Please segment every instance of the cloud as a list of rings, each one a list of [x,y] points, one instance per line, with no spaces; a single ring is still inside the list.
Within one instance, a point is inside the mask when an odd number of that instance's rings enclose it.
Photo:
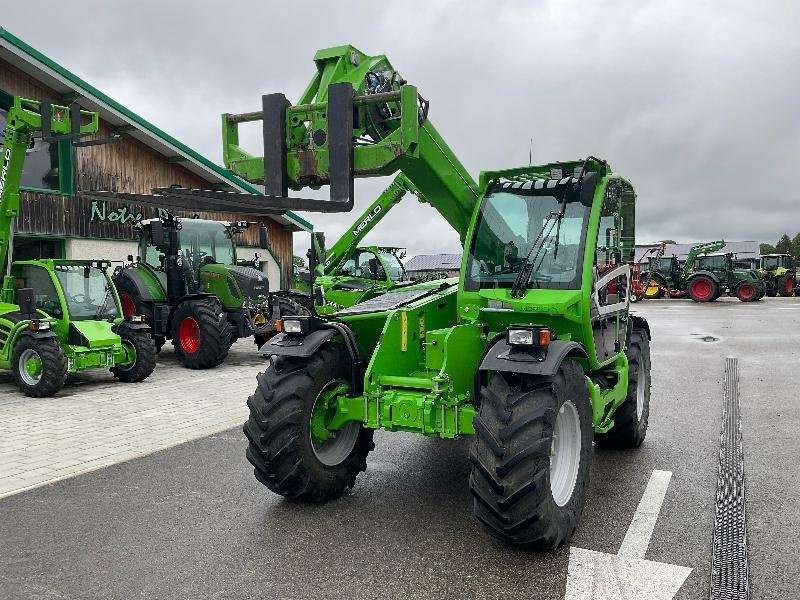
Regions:
[[[369,53],[382,53],[431,100],[430,119],[470,172],[526,164],[531,137],[535,163],[593,155],[602,156],[635,184],[639,197],[637,221],[639,240],[776,239],[785,230],[794,235],[798,202],[792,161],[800,149],[800,122],[795,113],[800,100],[800,40],[794,30],[800,16],[799,3],[617,1],[602,3],[508,0],[464,3],[451,0],[406,1],[402,3],[352,2],[219,2],[186,0],[110,3],[98,1],[21,3],[3,20],[6,28],[152,122],[216,161],[220,161],[219,113],[255,110],[263,93],[279,90],[296,99],[313,73],[311,58],[317,48],[350,43]],[[406,198],[368,237],[367,242],[408,246],[409,254],[458,251],[458,238],[434,210]],[[307,216],[332,242],[360,213]],[[356,211],[364,210],[390,180],[358,181]],[[296,249],[308,247],[305,236],[297,235]],[[248,138],[258,148],[257,131]]]

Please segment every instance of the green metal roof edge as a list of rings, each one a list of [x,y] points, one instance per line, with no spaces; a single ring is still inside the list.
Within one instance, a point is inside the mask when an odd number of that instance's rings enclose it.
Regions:
[[[117,102],[90,84],[41,53],[2,27],[0,27],[0,37],[15,46],[20,50],[52,69],[78,87],[101,100],[146,130],[170,144],[176,147],[215,172],[221,177],[255,195],[264,195],[247,182],[237,176],[231,171],[216,164]],[[286,215],[313,230],[313,225],[287,209]]]

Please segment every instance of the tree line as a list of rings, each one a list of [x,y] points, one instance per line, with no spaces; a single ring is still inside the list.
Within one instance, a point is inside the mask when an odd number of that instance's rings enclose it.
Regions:
[[[775,245],[773,245],[766,243],[762,243],[759,245],[761,254],[788,254],[795,257],[800,256],[800,233],[797,233],[792,239],[785,232],[780,238]]]

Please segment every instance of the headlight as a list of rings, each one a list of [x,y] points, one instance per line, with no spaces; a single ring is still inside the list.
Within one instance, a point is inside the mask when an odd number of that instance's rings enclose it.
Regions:
[[[532,346],[545,347],[549,345],[553,336],[551,331],[548,327],[532,326],[513,326],[508,328],[507,333],[507,343],[511,346]]]
[[[295,319],[284,319],[282,322],[282,328],[285,333],[293,334],[297,334],[304,333],[303,328],[303,321]]]
[[[130,315],[129,318],[131,323],[140,323],[144,322],[144,316],[142,315]]]

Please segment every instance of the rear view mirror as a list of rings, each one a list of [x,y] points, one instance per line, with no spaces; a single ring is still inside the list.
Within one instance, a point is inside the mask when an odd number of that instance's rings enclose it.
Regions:
[[[165,238],[163,225],[160,220],[155,220],[150,223],[150,233],[151,241],[153,246],[163,246],[165,242]]]
[[[23,288],[18,290],[17,291],[17,303],[20,308],[20,313],[26,318],[30,319],[36,317],[35,298],[33,288]]]
[[[262,225],[259,228],[259,247],[264,250],[269,250],[269,241],[268,232],[266,226]]]

